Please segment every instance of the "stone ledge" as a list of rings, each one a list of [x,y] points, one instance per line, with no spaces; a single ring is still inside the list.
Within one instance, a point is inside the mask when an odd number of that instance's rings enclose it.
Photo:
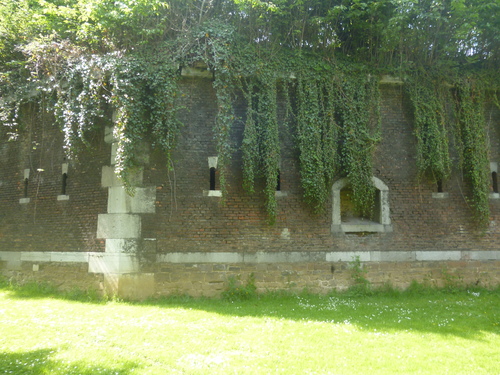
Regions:
[[[222,197],[222,191],[220,190],[204,190],[203,192],[203,196],[210,197]]]
[[[226,264],[261,263],[298,263],[335,262],[349,262],[358,257],[363,262],[370,262],[447,261],[500,261],[500,250],[484,251],[463,250],[441,251],[423,250],[421,251],[386,251],[332,252],[256,252],[252,253],[224,252],[205,253],[201,252],[157,254],[157,263],[189,263],[193,264],[212,263]],[[135,258],[136,254],[125,254],[121,252],[109,252],[105,253],[91,252],[24,252],[0,251],[0,261],[16,263],[23,262],[89,263],[89,258],[103,258],[121,260],[127,258]],[[130,242],[119,239],[118,242]]]

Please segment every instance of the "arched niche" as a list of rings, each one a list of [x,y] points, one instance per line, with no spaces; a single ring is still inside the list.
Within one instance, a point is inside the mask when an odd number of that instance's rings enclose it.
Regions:
[[[377,177],[372,177],[373,184],[376,189],[376,197],[374,218],[365,218],[360,216],[346,217],[342,214],[342,206],[349,204],[346,201],[348,195],[344,191],[349,189],[349,182],[347,178],[342,178],[336,181],[332,186],[332,220],[331,231],[334,233],[350,233],[377,232],[381,233],[386,232],[391,232],[392,228],[390,216],[389,197],[389,189],[387,185]]]

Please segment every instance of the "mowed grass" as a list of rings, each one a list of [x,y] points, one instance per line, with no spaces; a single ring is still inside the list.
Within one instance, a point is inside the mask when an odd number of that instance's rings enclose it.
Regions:
[[[366,296],[343,294],[326,296],[279,294],[270,294],[244,301],[230,301],[211,299],[174,298],[140,303],[86,300],[84,295],[77,295],[77,300],[51,292],[26,292],[24,288],[4,286],[0,290],[0,374],[276,374],[500,374],[500,291],[423,291],[403,293],[378,293]]]

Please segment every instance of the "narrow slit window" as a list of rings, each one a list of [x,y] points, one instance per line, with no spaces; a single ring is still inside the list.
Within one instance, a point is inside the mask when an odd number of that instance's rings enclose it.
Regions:
[[[443,182],[440,178],[438,181],[437,179],[437,192],[439,193],[443,193]]]
[[[26,178],[24,180],[24,187],[23,194],[23,198],[28,198],[28,192],[29,180],[30,179]]]
[[[68,176],[67,173],[63,173],[62,176],[62,182],[61,191],[61,195],[66,195],[67,187],[67,180]]]
[[[498,183],[497,172],[495,171],[494,170],[491,174],[492,180],[492,184],[493,192],[495,193],[499,193],[498,187]]]
[[[211,167],[210,170],[210,189],[208,190],[217,190],[215,189],[216,185],[216,169],[215,167]]]
[[[281,173],[279,169],[277,175],[277,180],[276,191],[281,191]]]

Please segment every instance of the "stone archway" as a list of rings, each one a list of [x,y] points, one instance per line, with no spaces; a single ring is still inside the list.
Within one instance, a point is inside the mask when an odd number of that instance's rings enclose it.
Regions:
[[[375,211],[375,215],[373,219],[368,219],[359,217],[352,220],[343,220],[341,212],[342,200],[341,191],[350,185],[347,178],[342,178],[336,181],[332,186],[332,222],[331,229],[332,233],[345,233],[368,232],[392,232],[392,226],[390,217],[389,196],[389,189],[387,185],[377,177],[372,177],[373,184],[377,190],[377,195]]]

